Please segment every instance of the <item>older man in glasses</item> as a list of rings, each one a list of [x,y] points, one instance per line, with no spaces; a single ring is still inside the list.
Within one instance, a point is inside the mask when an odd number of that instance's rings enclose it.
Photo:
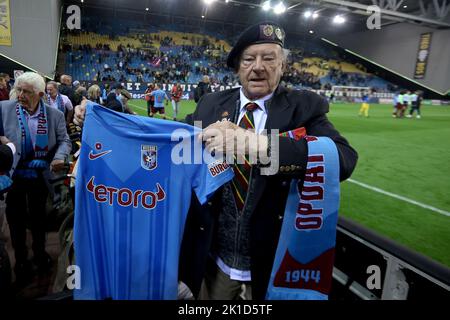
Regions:
[[[13,183],[7,195],[6,202],[6,214],[9,225],[12,243],[15,251],[15,270],[17,281],[22,282],[30,278],[32,266],[28,259],[28,249],[26,245],[26,229],[29,224],[33,238],[33,260],[39,272],[47,272],[51,265],[51,260],[45,249],[45,219],[46,215],[45,208],[48,191],[46,180],[50,171],[56,172],[63,169],[71,149],[71,143],[67,133],[64,115],[61,111],[50,107],[45,103],[45,82],[41,76],[32,72],[27,72],[16,79],[15,88],[17,95],[17,101],[8,101],[0,102],[0,109],[4,134],[15,146],[16,151],[12,168],[10,173]]]

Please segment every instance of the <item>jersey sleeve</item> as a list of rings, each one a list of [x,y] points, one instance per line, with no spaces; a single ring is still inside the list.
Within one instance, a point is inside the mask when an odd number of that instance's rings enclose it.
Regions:
[[[200,203],[204,204],[213,193],[224,184],[231,180],[234,176],[232,168],[224,161],[213,157],[207,152],[203,152],[204,156],[201,164],[196,165],[195,172],[192,181],[192,187],[194,190]]]

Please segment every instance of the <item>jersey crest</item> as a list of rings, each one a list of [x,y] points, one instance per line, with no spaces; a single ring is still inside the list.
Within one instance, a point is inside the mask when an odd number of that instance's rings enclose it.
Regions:
[[[146,170],[150,170],[148,171],[154,170],[157,166],[157,146],[147,145],[141,145],[141,167]]]
[[[81,271],[79,289],[74,289],[74,299],[160,300],[164,299],[173,300],[177,299],[179,254],[185,223],[193,193],[197,194],[198,202],[205,204],[215,191],[233,178],[233,170],[213,157],[203,159],[202,163],[195,163],[193,156],[182,165],[172,162],[173,149],[179,146],[180,141],[173,139],[173,133],[181,129],[188,133],[187,138],[190,143],[185,152],[198,149],[205,155],[202,143],[197,139],[200,129],[182,123],[119,113],[88,101],[83,132],[83,138],[77,170],[74,233],[74,242],[77,264]]]

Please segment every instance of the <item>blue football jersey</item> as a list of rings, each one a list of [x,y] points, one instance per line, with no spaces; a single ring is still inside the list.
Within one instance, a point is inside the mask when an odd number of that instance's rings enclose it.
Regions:
[[[167,95],[164,90],[159,89],[152,92],[151,95],[154,96],[155,100],[154,101],[154,107],[157,108],[163,108],[164,106],[164,100],[165,98],[168,99]]]
[[[74,239],[76,262],[81,274],[80,289],[74,289],[74,299],[177,299],[179,252],[186,218],[193,189],[201,203],[205,203],[210,195],[222,185],[233,178],[232,168],[203,151],[202,143],[196,139],[200,129],[181,123],[124,114],[94,104],[88,103],[76,182],[76,195]],[[202,154],[199,160],[198,151]]]

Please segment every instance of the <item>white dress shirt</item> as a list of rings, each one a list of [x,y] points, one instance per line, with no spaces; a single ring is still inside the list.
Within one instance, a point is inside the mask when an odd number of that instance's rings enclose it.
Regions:
[[[264,103],[272,97],[273,93],[270,94],[260,99],[253,101],[248,99],[243,92],[242,88],[241,86],[240,93],[240,111],[237,124],[238,124],[244,116],[246,112],[245,105],[250,102],[256,103],[260,107],[253,111],[253,115],[255,128],[255,132],[259,134],[264,130],[268,114]],[[246,281],[251,281],[251,270],[241,270],[233,268],[225,264],[225,263],[218,255],[215,259],[217,265],[225,274],[229,275],[231,280]]]
[[[260,134],[264,129],[268,114],[266,109],[264,103],[272,97],[273,93],[270,94],[260,99],[253,101],[248,99],[243,92],[242,86],[240,92],[240,111],[237,124],[241,121],[246,112],[245,105],[250,102],[256,103],[260,107],[253,111],[253,115],[255,128],[255,133]]]

